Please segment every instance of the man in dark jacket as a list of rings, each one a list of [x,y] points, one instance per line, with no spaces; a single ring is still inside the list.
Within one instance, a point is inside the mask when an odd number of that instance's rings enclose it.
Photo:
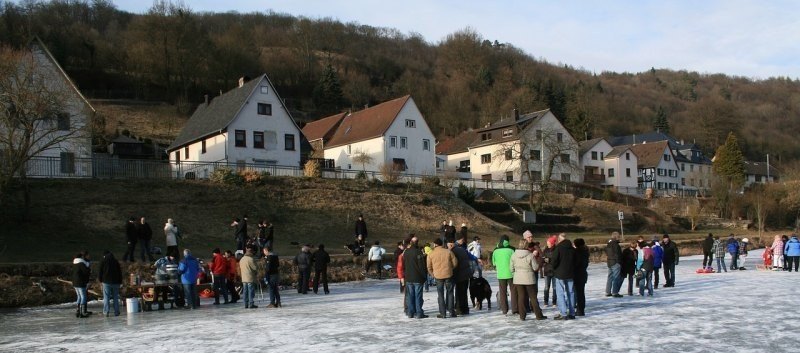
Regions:
[[[619,243],[619,232],[613,232],[610,239],[607,244],[605,251],[607,259],[608,274],[605,292],[606,297],[623,297],[618,293],[622,283],[621,276],[621,262],[622,258],[621,249]]]
[[[464,239],[459,238],[456,243],[451,249],[458,262],[453,274],[453,279],[455,283],[455,309],[457,315],[465,315],[469,314],[468,294],[469,283],[472,273],[470,264],[475,258],[464,249]]]
[[[714,242],[713,234],[709,233],[702,243],[703,259],[703,268],[712,267],[714,254],[713,254],[712,250]]]
[[[234,227],[234,234],[236,241],[236,246],[237,252],[242,251],[243,252],[248,240],[247,231],[247,216],[245,215],[240,221],[239,218],[235,218],[231,226]]]
[[[663,287],[674,287],[675,283],[675,266],[678,265],[679,259],[679,251],[676,244],[671,241],[668,234],[664,234],[662,239],[663,255],[663,265],[665,281],[666,283]]]
[[[318,244],[318,250],[312,255],[312,259],[314,266],[313,292],[317,294],[321,278],[324,294],[329,294],[328,281],[328,277],[327,272],[328,266],[331,260],[329,254],[325,250],[324,244]]]
[[[354,237],[358,238],[357,237],[361,235],[363,240],[366,241],[368,234],[367,226],[366,223],[363,218],[363,215],[359,214],[357,221],[355,223]]]
[[[556,279],[557,303],[560,313],[553,318],[556,320],[564,320],[575,319],[575,297],[574,292],[575,256],[575,251],[571,242],[566,237],[564,233],[558,235],[558,243],[553,252],[552,263],[554,275]],[[519,310],[524,310],[520,307]]]
[[[147,255],[147,259],[150,263],[154,261],[151,253],[151,242],[153,233],[150,225],[146,222],[145,217],[141,217],[139,223],[137,223],[137,230],[138,240],[140,244],[140,257],[143,263],[145,260],[145,254]]]
[[[269,288],[270,296],[270,303],[266,308],[276,308],[281,307],[279,289],[279,285],[280,279],[279,275],[280,261],[278,255],[274,252],[273,252],[271,247],[266,246],[262,249],[265,268],[267,284]]]
[[[407,314],[409,318],[413,317],[418,319],[428,317],[424,312],[422,308],[423,304],[423,292],[424,284],[427,279],[427,267],[425,253],[418,247],[418,238],[414,235],[403,254],[403,261],[406,290]]]
[[[138,237],[138,232],[135,218],[131,216],[126,224],[126,251],[123,256],[123,261],[135,262],[135,248],[137,243]]]
[[[299,282],[297,286],[298,293],[303,294],[307,294],[310,276],[311,264],[310,245],[304,245],[301,249],[300,253],[296,255],[293,261],[295,266],[297,266],[298,270],[298,276]]]
[[[109,316],[112,302],[113,299],[113,307],[115,316],[120,316],[119,301],[119,297],[120,287],[122,283],[122,273],[120,265],[111,252],[106,249],[103,253],[103,258],[101,261],[98,276],[98,280],[102,283],[103,289],[103,312],[105,316]]]

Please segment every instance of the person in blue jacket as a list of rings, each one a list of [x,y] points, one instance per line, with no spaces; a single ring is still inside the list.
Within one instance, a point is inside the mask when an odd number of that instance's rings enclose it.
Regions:
[[[798,268],[800,264],[800,241],[795,233],[793,234],[789,240],[785,243],[784,250],[784,255],[788,260],[787,267],[788,271],[792,271],[792,263],[794,266],[794,271],[798,273]]]
[[[733,234],[730,234],[728,239],[726,243],[726,248],[727,252],[731,255],[731,263],[730,270],[738,270],[738,241],[735,239]]]
[[[660,243],[656,237],[652,243],[651,249],[653,254],[653,260],[654,288],[657,289],[659,284],[659,272],[662,266],[663,255],[664,253]]]
[[[200,306],[199,296],[196,287],[196,281],[200,268],[198,260],[191,255],[191,251],[188,249],[184,249],[184,258],[179,265],[179,270],[187,304],[186,308],[196,309]]]

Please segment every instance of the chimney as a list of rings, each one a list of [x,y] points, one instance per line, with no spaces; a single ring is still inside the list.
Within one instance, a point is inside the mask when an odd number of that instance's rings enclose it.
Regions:
[[[242,87],[244,85],[245,81],[245,77],[240,77],[238,81],[238,87]]]
[[[513,110],[513,112],[515,121],[518,121],[520,117],[519,112],[515,107]]]
[[[206,106],[210,105],[209,104],[209,96],[210,95],[206,94],[204,96],[204,101]]]

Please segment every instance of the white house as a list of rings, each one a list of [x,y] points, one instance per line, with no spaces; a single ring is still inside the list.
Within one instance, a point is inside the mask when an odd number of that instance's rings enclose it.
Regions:
[[[632,194],[637,193],[638,181],[638,156],[627,146],[612,147],[603,137],[590,140],[584,141],[580,143],[581,164],[584,173],[583,177],[585,183],[595,184],[605,186],[612,186],[620,192]]]
[[[233,164],[240,168],[250,164],[261,167],[274,166],[299,167],[301,157],[300,153],[301,131],[265,73],[257,78],[245,82],[245,78],[239,79],[239,86],[219,96],[200,104],[176,139],[167,150],[170,161],[175,167],[183,163],[182,171],[192,170],[200,178],[208,177],[213,168],[206,164],[200,164],[193,170],[184,162],[219,162]]]
[[[514,182],[527,182],[531,180],[542,180],[543,175],[548,168],[545,163],[552,160],[554,165],[550,171],[550,179],[568,182],[578,182],[583,181],[578,159],[579,145],[549,109],[521,115],[515,111],[514,117],[502,120],[475,131],[476,139],[469,147],[470,171],[474,179]]]
[[[343,169],[379,172],[383,166],[389,165],[393,170],[416,175],[434,175],[436,171],[436,162],[434,152],[435,139],[425,120],[411,96],[406,96],[388,101],[360,111],[333,116],[308,124],[304,129],[311,136],[307,136],[308,140],[322,138],[324,159],[334,159],[335,167]],[[363,154],[370,156],[371,162],[362,164],[353,159]],[[322,137],[329,135],[330,139]]]
[[[674,154],[667,141],[657,141],[659,142],[646,143],[631,145],[621,146],[617,146],[630,149],[638,158],[638,187],[641,189],[653,189],[657,193],[661,194],[674,192],[680,188],[680,184],[679,169]]]
[[[461,179],[472,179],[469,147],[475,140],[478,135],[472,128],[454,137],[445,138],[439,141],[436,145],[437,170],[447,176],[455,176]]]
[[[759,183],[764,184],[777,182],[779,178],[779,174],[775,167],[764,162],[760,162],[744,161],[745,169],[745,182],[744,186],[747,187],[755,183]]]

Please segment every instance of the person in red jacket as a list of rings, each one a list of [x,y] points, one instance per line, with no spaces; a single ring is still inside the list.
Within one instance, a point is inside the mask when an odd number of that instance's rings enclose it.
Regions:
[[[404,271],[403,258],[404,250],[407,244],[407,240],[403,240],[398,246],[398,251],[396,251],[396,269],[397,277],[400,282],[400,291],[403,295],[404,314],[408,315],[408,310],[406,297],[405,284],[405,275]]]
[[[229,265],[227,274],[226,285],[227,290],[231,297],[230,303],[236,303],[240,299],[240,295],[236,289],[236,284],[240,282],[239,268],[239,264],[236,258],[233,254],[231,250],[225,250],[224,256],[227,260]]]
[[[224,299],[224,304],[229,304],[228,292],[226,282],[228,271],[230,265],[227,259],[222,256],[219,248],[215,248],[212,253],[212,259],[209,264],[209,269],[212,275],[213,280],[214,300],[215,298],[214,305],[220,305],[219,296],[221,292]]]

